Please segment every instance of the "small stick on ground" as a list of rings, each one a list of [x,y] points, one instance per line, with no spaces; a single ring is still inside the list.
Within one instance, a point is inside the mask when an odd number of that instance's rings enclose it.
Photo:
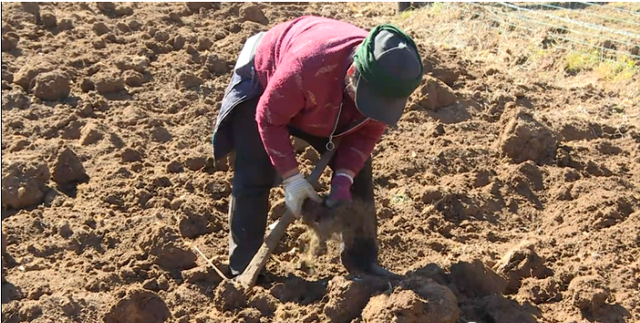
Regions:
[[[225,280],[229,280],[229,279],[217,266],[200,251],[197,247],[198,246],[193,246],[193,247],[206,261],[217,273],[217,274]]]

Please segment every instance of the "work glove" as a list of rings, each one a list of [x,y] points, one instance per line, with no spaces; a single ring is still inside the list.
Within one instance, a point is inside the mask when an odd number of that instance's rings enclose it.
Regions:
[[[317,194],[312,185],[304,178],[302,174],[299,173],[283,180],[283,184],[285,189],[285,202],[290,211],[297,217],[300,217],[304,200],[309,198],[318,203],[322,203],[322,199]]]
[[[351,187],[353,183],[353,179],[349,175],[341,173],[337,173],[334,177],[331,184],[331,191],[329,197],[325,201],[325,205],[330,208],[333,208],[342,205],[351,203],[352,199],[351,191]]]

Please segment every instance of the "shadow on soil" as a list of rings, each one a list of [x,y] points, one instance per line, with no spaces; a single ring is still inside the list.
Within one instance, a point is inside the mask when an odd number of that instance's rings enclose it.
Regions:
[[[609,323],[619,323],[628,322],[629,319],[631,319],[631,315],[629,311],[624,307],[618,304],[606,304],[597,310],[596,314],[588,311],[583,311],[582,314],[583,318],[590,322]]]
[[[6,304],[14,300],[18,300],[21,299],[21,295],[19,291],[16,286],[9,282],[3,282],[2,285],[2,289],[1,287],[2,293],[1,302],[2,304]]]

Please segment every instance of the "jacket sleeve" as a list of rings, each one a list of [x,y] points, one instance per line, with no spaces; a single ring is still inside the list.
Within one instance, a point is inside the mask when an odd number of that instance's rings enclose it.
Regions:
[[[283,62],[269,81],[258,103],[256,111],[256,120],[261,139],[273,166],[281,174],[298,167],[294,149],[291,143],[289,131],[286,126],[290,121],[305,105],[305,98],[303,94],[303,83],[301,70],[301,65],[297,59],[290,62]]]
[[[384,124],[370,120],[361,128],[354,132],[349,134],[342,138],[340,145],[336,154],[335,169],[346,169],[354,172],[354,174],[358,174],[365,162],[369,159],[374,148],[384,132],[386,128]]]

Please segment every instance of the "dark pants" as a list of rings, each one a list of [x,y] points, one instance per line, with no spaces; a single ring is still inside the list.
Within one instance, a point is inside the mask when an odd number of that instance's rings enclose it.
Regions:
[[[233,139],[233,145],[236,152],[232,188],[233,201],[230,206],[229,215],[230,227],[229,254],[230,271],[232,275],[237,275],[243,272],[246,267],[262,244],[266,228],[269,206],[268,200],[271,189],[275,183],[277,174],[275,169],[272,165],[261,140],[255,119],[255,114],[258,97],[245,102],[236,107],[230,116],[229,124]],[[371,212],[365,216],[370,217],[369,221],[374,224],[374,228],[352,239],[353,242],[342,246],[341,258],[342,262],[349,271],[367,271],[370,266],[376,264],[378,251],[376,236],[377,224],[374,203],[374,195],[371,160],[370,158],[355,178],[351,189],[353,200],[358,199],[371,205]],[[325,145],[328,139],[308,135],[290,128],[291,135],[307,141],[311,145],[321,154],[325,151]],[[333,170],[333,161],[329,165]]]

